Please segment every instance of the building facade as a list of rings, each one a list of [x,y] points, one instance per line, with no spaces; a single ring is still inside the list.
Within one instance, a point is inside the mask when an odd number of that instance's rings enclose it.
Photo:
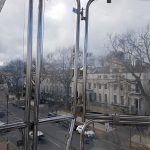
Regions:
[[[146,101],[144,96],[143,96],[135,78],[132,73],[128,72],[122,64],[116,59],[112,59],[111,63],[110,64],[106,66],[88,69],[87,73],[86,92],[86,98],[87,110],[91,111],[111,113],[117,112],[121,113],[142,114],[146,114],[145,105],[146,105],[145,101]],[[140,77],[140,80],[144,89],[146,93],[150,93],[150,75],[149,71],[137,72],[136,75]],[[81,76],[78,80],[78,92],[82,97],[82,79]],[[73,86],[71,85],[71,86],[73,90]]]

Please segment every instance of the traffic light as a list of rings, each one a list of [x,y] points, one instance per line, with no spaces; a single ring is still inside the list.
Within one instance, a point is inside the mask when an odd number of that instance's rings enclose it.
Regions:
[[[107,3],[111,3],[111,0],[107,0]]]

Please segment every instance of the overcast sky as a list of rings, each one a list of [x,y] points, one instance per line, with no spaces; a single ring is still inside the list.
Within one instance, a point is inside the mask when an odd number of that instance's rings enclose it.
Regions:
[[[112,0],[112,4],[107,4],[105,0],[96,0],[92,4],[90,8],[89,29],[89,51],[94,53],[97,55],[102,55],[106,54],[105,46],[108,40],[108,34],[115,34],[124,33],[128,31],[133,30],[139,31],[143,29],[145,25],[150,23],[150,16],[149,12],[150,8],[150,1],[138,0]],[[28,0],[7,0],[2,11],[0,14],[0,65],[11,60],[15,58],[23,58],[26,51],[26,38],[28,6]],[[76,7],[76,0],[45,0],[44,26],[44,55],[59,48],[63,48],[71,46],[75,44],[76,15],[72,11],[73,7]],[[35,51],[36,47],[37,11],[37,0],[34,0],[34,29],[33,50]],[[83,48],[84,36],[84,23],[82,20],[81,25],[80,47]],[[82,6],[85,7],[87,0],[82,0]]]

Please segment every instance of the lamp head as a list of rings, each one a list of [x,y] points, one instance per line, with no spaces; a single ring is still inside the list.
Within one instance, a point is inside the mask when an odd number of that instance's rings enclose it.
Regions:
[[[111,3],[111,0],[107,0],[107,3]]]

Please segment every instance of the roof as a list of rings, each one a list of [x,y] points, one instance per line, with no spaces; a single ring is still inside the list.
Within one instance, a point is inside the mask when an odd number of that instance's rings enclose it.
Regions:
[[[110,67],[108,66],[104,66],[106,67],[98,67],[92,68],[88,68],[88,73],[95,74],[102,73],[103,74],[107,73],[105,74],[110,73]]]

